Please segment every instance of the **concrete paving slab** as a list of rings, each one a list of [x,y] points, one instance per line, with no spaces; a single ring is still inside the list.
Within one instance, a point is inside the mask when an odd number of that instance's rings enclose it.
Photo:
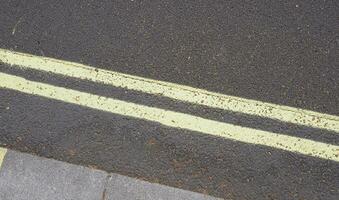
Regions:
[[[52,200],[101,200],[105,185],[107,174],[104,172],[83,167],[64,163],[59,161],[52,160],[13,151],[8,151],[2,166],[0,173],[0,199],[3,200]]]
[[[118,200],[122,199],[127,200],[184,200],[215,200],[219,199],[210,196],[183,190],[162,185],[143,181],[128,177],[116,174],[113,174],[108,181],[105,197],[108,200]]]
[[[216,198],[206,195],[171,187],[144,181],[120,175],[105,172],[50,159],[40,157],[28,154],[0,148],[4,158],[0,170],[0,200],[50,200],[48,199],[58,200],[141,200],[145,199],[150,200],[154,199],[161,200],[173,200],[177,199],[184,200],[216,200]]]

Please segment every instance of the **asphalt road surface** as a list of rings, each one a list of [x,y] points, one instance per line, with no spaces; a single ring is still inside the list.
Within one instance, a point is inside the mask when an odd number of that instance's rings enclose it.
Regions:
[[[111,71],[199,88],[222,94],[308,110],[335,116],[339,114],[339,1],[331,1],[145,1],[134,0],[128,1],[64,1],[2,0],[0,7],[0,48],[84,64]],[[169,127],[157,122],[104,111],[41,96],[0,87],[0,146],[41,156],[95,168],[132,177],[227,199],[339,199],[339,163],[332,159],[325,159],[283,150],[268,146],[227,139],[186,129]],[[93,94],[123,101],[192,115],[224,123],[317,141],[339,147],[339,136],[337,130],[328,130],[285,122],[176,100],[159,95],[148,94],[123,88],[35,70],[16,67],[0,61],[0,72],[25,78],[29,80]]]

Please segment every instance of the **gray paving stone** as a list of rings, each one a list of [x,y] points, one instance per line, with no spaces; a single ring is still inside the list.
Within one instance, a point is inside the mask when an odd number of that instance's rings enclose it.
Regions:
[[[217,198],[201,194],[161,185],[147,182],[116,174],[111,174],[107,180],[108,174],[104,172],[49,159],[43,158],[9,150],[5,158],[2,166],[0,170],[0,200],[154,200],[174,200],[178,199],[183,200],[216,200]]]
[[[113,174],[108,181],[107,186],[105,197],[105,200],[166,200],[217,200],[218,198],[213,197],[201,194],[192,192],[170,187],[152,183],[147,182],[124,176],[122,176],[117,174]]]
[[[102,200],[102,196],[107,178],[107,174],[104,172],[65,163],[57,161],[12,151],[9,151],[6,156],[0,173],[0,199],[3,200]]]

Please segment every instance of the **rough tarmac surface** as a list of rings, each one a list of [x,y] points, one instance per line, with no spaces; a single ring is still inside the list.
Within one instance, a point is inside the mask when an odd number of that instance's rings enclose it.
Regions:
[[[312,110],[339,116],[339,32],[338,28],[339,6],[337,1],[151,1],[49,1],[4,1],[0,8],[0,47],[13,50],[83,63],[110,70],[197,87],[226,94]],[[228,199],[337,199],[339,195],[339,163],[303,156],[289,152],[227,140],[193,132],[165,127],[155,123],[102,112],[0,88],[0,145],[5,147],[73,163],[92,167],[133,177]],[[1,63],[0,71],[25,77],[30,79],[128,101],[192,114],[224,122],[306,138],[339,146],[338,133],[284,124],[274,121],[177,102],[167,99],[48,74],[11,69]]]
[[[259,1],[226,1],[222,0],[212,1],[139,1],[109,1],[59,1],[49,0],[11,1],[3,0],[0,10],[0,45],[4,48],[79,62],[116,71],[193,86],[232,95],[256,99],[338,115],[339,92],[339,33],[338,26],[339,8],[338,1]]]

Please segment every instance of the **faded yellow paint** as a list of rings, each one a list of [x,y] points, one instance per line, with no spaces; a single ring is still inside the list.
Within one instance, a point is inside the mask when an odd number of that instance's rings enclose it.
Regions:
[[[0,169],[1,169],[3,161],[7,152],[7,149],[3,148],[0,147]]]
[[[176,128],[189,130],[212,135],[228,139],[256,145],[261,145],[321,158],[339,162],[339,158],[337,154],[339,146],[318,142],[306,139],[249,128],[211,120],[187,114],[137,104],[100,96],[74,90],[64,88],[42,83],[27,80],[21,77],[0,73],[0,87],[18,91],[25,93],[44,97],[91,108],[112,113],[150,121],[159,123],[166,126]]]
[[[89,80],[114,86],[142,92],[150,94],[161,95],[170,98],[190,103],[236,112],[263,117],[290,123],[322,129],[325,129],[339,133],[339,117],[331,115],[285,106],[237,97],[217,93],[195,88],[172,83],[143,78],[105,70],[98,69],[77,63],[37,56],[0,49],[0,62],[6,63],[15,66],[60,74],[66,76]]]

